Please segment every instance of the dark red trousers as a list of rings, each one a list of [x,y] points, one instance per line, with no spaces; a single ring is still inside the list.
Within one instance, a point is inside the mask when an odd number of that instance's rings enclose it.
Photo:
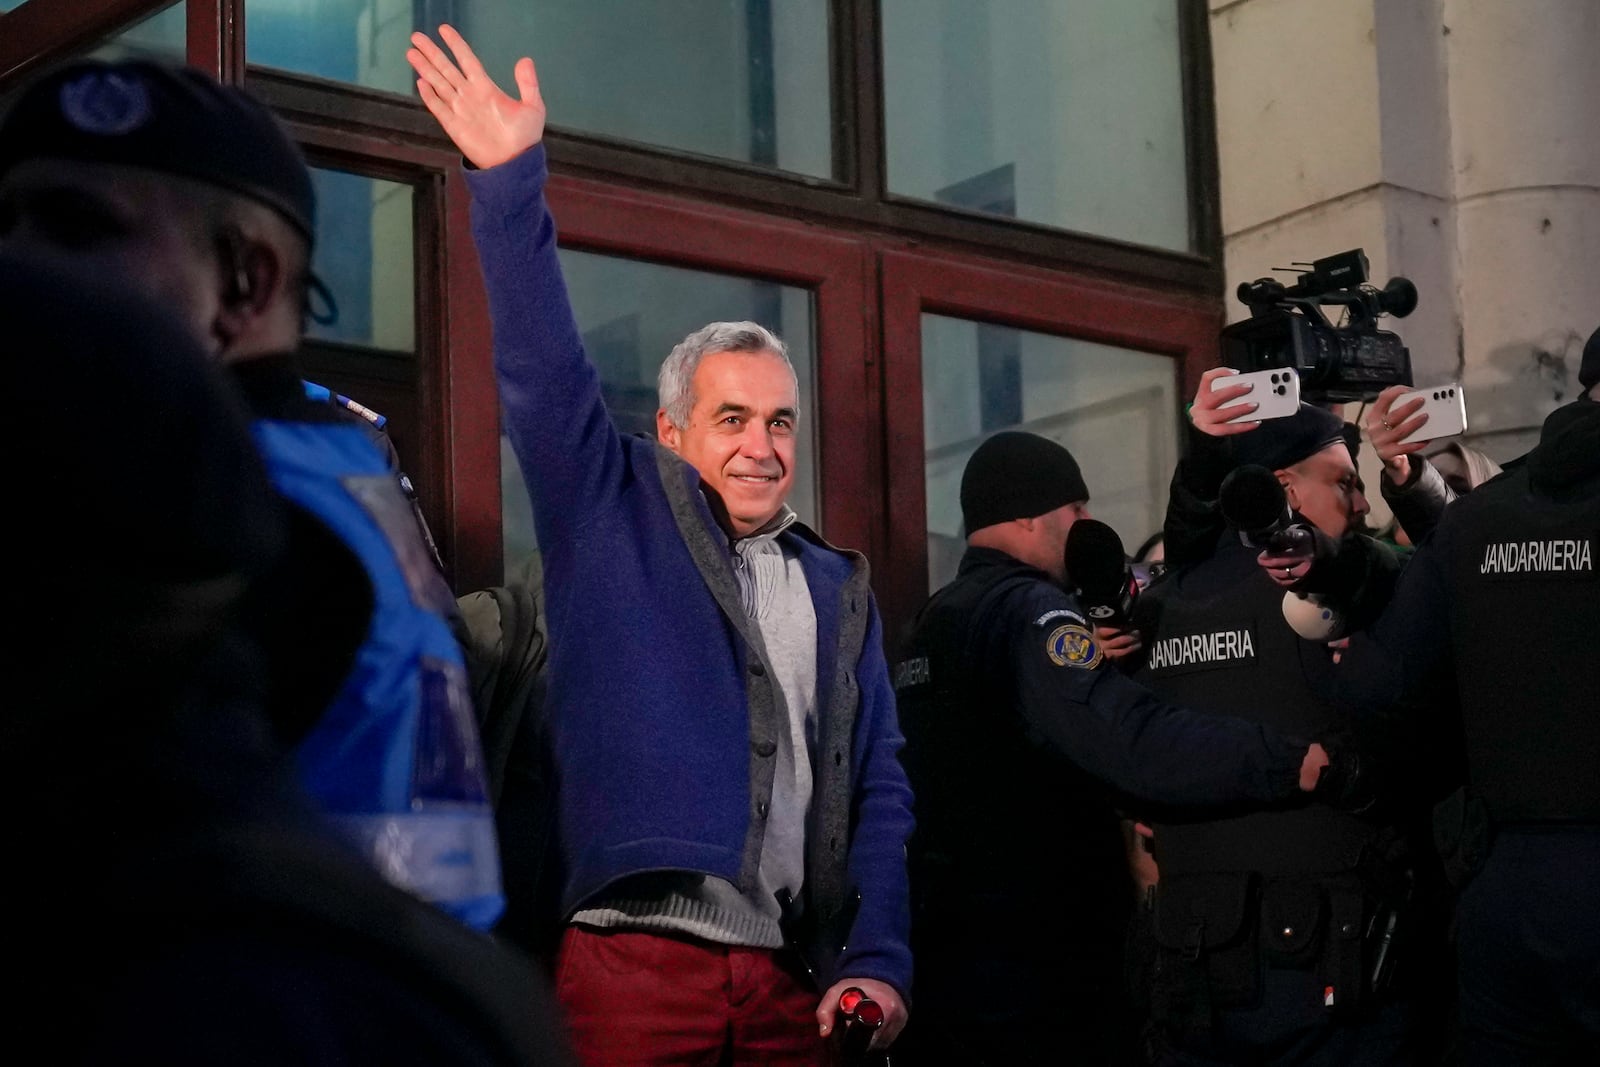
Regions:
[[[556,993],[567,1019],[571,1041],[580,1062],[593,1067],[629,1067],[633,1065],[791,1065],[795,1067],[822,1067],[833,1063],[829,1045],[820,1036],[815,1014],[820,994],[775,951],[722,945],[635,931],[612,931],[573,926],[564,933],[557,964]]]

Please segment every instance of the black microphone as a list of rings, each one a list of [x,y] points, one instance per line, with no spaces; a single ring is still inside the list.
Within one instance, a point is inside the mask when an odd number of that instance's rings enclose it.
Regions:
[[[1124,627],[1131,621],[1139,590],[1119,536],[1111,527],[1095,519],[1078,519],[1069,530],[1064,551],[1064,562],[1068,581],[1076,587],[1077,595],[1087,614],[1097,625]]]
[[[1273,472],[1262,466],[1246,465],[1233,470],[1222,482],[1219,495],[1219,506],[1225,520],[1238,530],[1242,541],[1248,546],[1276,556],[1312,555],[1315,548],[1314,534],[1296,521],[1288,503],[1284,489]]]

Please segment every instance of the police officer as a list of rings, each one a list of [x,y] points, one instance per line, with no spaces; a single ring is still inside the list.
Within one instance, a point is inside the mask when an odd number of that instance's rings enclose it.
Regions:
[[[918,799],[918,827],[912,845],[914,911],[913,946],[918,968],[919,1015],[896,1053],[896,1061],[950,1063],[1107,1063],[1118,1055],[1122,941],[1129,898],[1117,817],[1101,780],[1154,801],[1181,804],[1278,802],[1315,783],[1324,752],[1247,723],[1186,712],[1164,703],[1108,667],[1108,649],[1131,645],[1129,638],[1098,634],[1064,584],[1064,545],[1073,523],[1087,516],[1088,489],[1072,456],[1058,444],[1033,434],[1003,431],[980,444],[964,470],[959,494],[969,541],[956,578],[924,605],[895,674],[907,770]]]
[[[1600,691],[1592,664],[1600,625],[1600,335],[1598,329],[1585,346],[1579,378],[1585,393],[1546,418],[1538,445],[1522,462],[1455,503],[1406,569],[1392,604],[1370,633],[1353,639],[1348,660],[1362,669],[1348,678],[1352,695],[1364,709],[1383,708],[1441,663],[1452,664],[1460,695],[1468,765],[1468,798],[1449,827],[1463,889],[1458,918],[1459,977],[1465,1062],[1474,1065],[1593,1063],[1600,1039],[1600,755]]]
[[[283,503],[272,490],[238,396],[183,326],[103,275],[82,275],[0,251],[0,345],[14,402],[0,422],[0,450],[11,459],[7,495],[26,522],[26,563],[8,574],[8,593],[29,615],[6,635],[7,699],[0,717],[0,776],[7,798],[8,905],[27,918],[6,931],[6,964],[28,978],[7,992],[8,1013],[49,1037],[51,1062],[219,1063],[568,1064],[552,999],[542,978],[495,944],[392,886],[329,834],[285,773],[284,755],[266,742],[258,701],[265,681],[252,643],[238,626],[243,601],[285,545]],[[116,455],[120,477],[107,477],[106,455]]]
[[[1403,896],[1404,871],[1379,860],[1393,845],[1381,827],[1324,803],[1310,803],[1218,819],[1175,810],[1155,820],[1154,849],[1160,876],[1153,919],[1157,953],[1150,992],[1165,1063],[1399,1063],[1406,1025],[1400,1009],[1375,1006],[1363,938]],[[1283,618],[1283,592],[1258,565],[1258,552],[1228,530],[1206,557],[1168,577],[1140,616],[1149,644],[1140,677],[1159,694],[1209,713],[1236,715],[1295,734],[1318,737],[1341,732],[1342,721],[1325,695],[1338,664],[1325,646],[1303,645]],[[1325,410],[1302,405],[1298,413],[1236,438],[1232,461],[1273,470],[1295,514],[1333,540],[1348,536],[1366,509],[1340,419]]]
[[[31,85],[17,100],[0,128],[0,246],[96,275],[124,279],[179,318],[244,393],[254,418],[253,431],[275,489],[291,504],[291,549],[256,611],[257,627],[274,658],[271,714],[281,739],[294,745],[303,783],[335,821],[390,879],[476,925],[488,925],[501,909],[497,853],[462,656],[447,623],[455,604],[413,520],[411,506],[360,418],[308,394],[296,365],[311,279],[314,197],[309,171],[295,145],[263,105],[197,71],[144,62],[69,64]],[[301,655],[306,646],[347,649],[347,658]]]

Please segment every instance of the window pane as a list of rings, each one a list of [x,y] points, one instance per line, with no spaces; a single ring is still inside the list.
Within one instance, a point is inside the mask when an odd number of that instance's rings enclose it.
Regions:
[[[824,177],[832,176],[828,0],[546,0],[514,4],[501,0],[458,0],[448,3],[407,0],[251,0],[246,6],[250,62],[413,96],[414,76],[404,57],[410,32],[449,20],[477,50],[491,76],[513,93],[512,65],[522,54],[535,57],[554,125],[640,143]]]
[[[145,57],[182,61],[186,52],[186,2],[181,1],[144,18],[119,32],[89,54],[106,59],[136,58]],[[21,7],[26,0],[0,0],[0,15]],[[40,0],[42,4],[53,0]]]
[[[1176,0],[882,0],[888,186],[892,193],[1136,243],[1180,250],[1190,248],[1179,34]]]
[[[317,201],[317,240],[312,269],[333,294],[338,318],[331,324],[310,323],[309,337],[377,348],[410,355],[415,347],[413,240],[413,189],[407,185],[329,169],[312,168]],[[314,297],[312,312],[322,310]]]
[[[147,58],[182,63],[186,57],[186,4],[180,1],[174,5],[148,16],[126,27],[97,46],[79,54],[113,61],[127,59]],[[0,117],[4,116],[10,105],[30,82],[31,77],[6,90],[0,97]],[[0,15],[22,6],[23,0],[0,0]],[[38,0],[44,4],[53,0]]]
[[[969,457],[983,439],[1006,428],[1029,431],[1062,443],[1078,460],[1091,494],[1090,512],[1116,530],[1130,551],[1163,523],[1168,483],[1177,458],[1176,362],[1166,357],[950,317],[922,316],[923,395],[930,588],[936,589],[953,579],[965,542],[959,500],[959,480]]]
[[[798,379],[801,414],[796,441],[795,475],[789,503],[804,521],[815,526],[817,514],[814,431],[820,417],[816,407],[814,381],[815,353],[812,295],[809,290],[768,282],[563,249],[560,256],[576,318],[589,356],[600,372],[605,401],[620,432],[655,436],[656,380],[660,363],[686,334],[716,320],[756,320],[785,340]],[[507,578],[518,575],[536,546],[528,495],[507,439],[501,434],[504,554]]]
[[[109,60],[140,59],[156,59],[171,62],[183,62],[186,58],[187,11],[185,2],[179,2],[128,27],[93,51],[95,57]]]

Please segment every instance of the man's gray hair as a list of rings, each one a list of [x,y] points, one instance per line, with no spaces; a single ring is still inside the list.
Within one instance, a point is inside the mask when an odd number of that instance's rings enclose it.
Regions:
[[[750,353],[770,353],[782,359],[796,380],[796,391],[798,395],[798,380],[784,342],[768,329],[752,321],[713,322],[691,333],[675,346],[661,366],[658,376],[658,400],[673,425],[681,429],[687,427],[694,402],[692,380],[700,362],[706,355],[721,352]]]

